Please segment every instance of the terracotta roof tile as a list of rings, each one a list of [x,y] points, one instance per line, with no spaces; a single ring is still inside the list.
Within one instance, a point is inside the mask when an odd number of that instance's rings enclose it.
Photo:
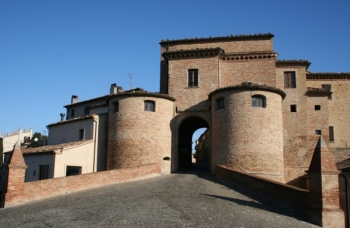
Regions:
[[[89,115],[85,115],[80,117],[72,118],[67,120],[56,122],[57,123],[52,123],[46,126],[48,127],[56,125],[63,124],[70,122],[81,120],[91,118],[93,119],[96,115],[94,114],[87,114]]]
[[[225,87],[220,88],[213,91],[208,95],[210,100],[212,95],[220,91],[229,90],[235,90],[233,89],[240,90],[244,89],[257,90],[261,90],[274,92],[279,94],[283,97],[281,98],[284,99],[286,95],[285,92],[280,89],[264,84],[257,84],[252,82],[248,82],[248,81],[246,82],[242,82],[242,83],[237,85],[233,85]]]
[[[350,158],[349,158],[347,159],[346,159],[342,161],[337,162],[336,164],[338,169],[344,171],[348,171],[349,173],[350,169]]]
[[[306,66],[307,69],[311,64],[312,63],[307,60],[299,59],[301,60],[291,60],[285,59],[283,60],[278,60],[276,61],[276,65],[299,65]]]
[[[83,140],[85,141],[80,141],[65,143],[52,145],[40,146],[41,147],[26,148],[22,149],[22,154],[31,154],[42,153],[53,152],[53,153],[59,150],[77,146],[86,144],[91,143],[94,141],[92,140]]]
[[[194,43],[203,42],[218,41],[237,40],[253,40],[270,39],[274,37],[274,35],[270,33],[264,34],[261,33],[257,34],[244,34],[234,35],[234,34],[227,36],[221,36],[211,37],[193,38],[175,39],[171,40],[171,39],[163,40],[159,43],[162,45],[166,44],[183,43]]]

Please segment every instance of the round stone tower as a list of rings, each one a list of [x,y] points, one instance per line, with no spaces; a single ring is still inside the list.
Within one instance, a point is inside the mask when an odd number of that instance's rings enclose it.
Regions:
[[[272,87],[245,82],[240,85],[222,88],[216,90],[209,94],[212,105],[212,168],[215,169],[215,165],[222,164],[234,169],[284,183],[283,148],[283,136],[282,113],[281,104],[285,94],[282,90]]]
[[[147,92],[139,89],[129,91],[116,93],[111,95],[108,99],[109,110],[108,125],[107,169],[123,168],[159,162],[162,162],[162,173],[170,173],[171,141],[171,134],[170,123],[174,113],[173,106],[174,98],[167,95]]]

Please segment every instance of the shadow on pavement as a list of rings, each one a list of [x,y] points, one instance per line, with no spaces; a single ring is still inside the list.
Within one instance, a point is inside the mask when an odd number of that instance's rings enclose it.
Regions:
[[[203,194],[207,196],[229,201],[237,204],[252,207],[290,217],[313,224],[314,223],[296,211],[288,207],[289,206],[280,202],[277,202],[270,198],[265,195],[259,194],[259,192],[255,192],[251,191],[231,182],[228,182],[220,179],[210,172],[209,165],[210,164],[200,163],[198,164],[192,164],[192,167],[179,169],[178,174],[195,175],[203,179],[219,184],[235,191],[250,198],[255,201],[249,201],[227,197],[217,195]]]

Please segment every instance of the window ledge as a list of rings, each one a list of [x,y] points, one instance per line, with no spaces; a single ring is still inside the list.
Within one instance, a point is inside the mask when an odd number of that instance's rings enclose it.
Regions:
[[[197,89],[201,87],[196,86],[192,86],[190,87],[185,87],[185,89]]]

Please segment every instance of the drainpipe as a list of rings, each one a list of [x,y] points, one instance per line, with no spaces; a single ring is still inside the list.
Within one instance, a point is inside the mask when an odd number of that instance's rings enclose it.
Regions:
[[[93,115],[93,120],[95,124],[95,127],[94,131],[95,129],[94,138],[94,149],[93,164],[93,172],[95,172],[95,168],[96,152],[96,144],[97,128],[97,122],[94,117]]]

